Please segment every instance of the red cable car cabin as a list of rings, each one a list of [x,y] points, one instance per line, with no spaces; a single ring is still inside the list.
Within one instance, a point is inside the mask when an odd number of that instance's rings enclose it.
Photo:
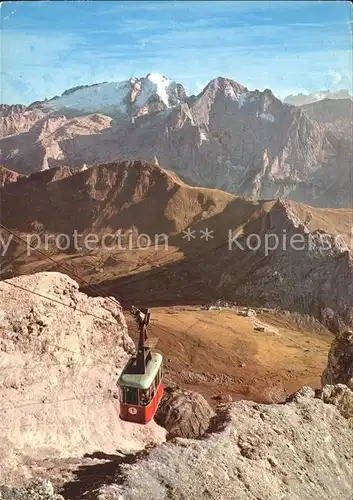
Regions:
[[[118,383],[120,390],[119,398],[120,402],[120,418],[124,420],[136,423],[146,424],[152,419],[155,414],[163,394],[162,373],[162,369],[163,359],[161,354],[151,351],[149,347],[145,346],[145,340],[147,340],[146,330],[150,315],[148,309],[140,309],[132,308],[132,313],[138,324],[140,332],[139,345],[137,355],[131,358],[124,368],[119,378]]]
[[[120,417],[121,419],[137,423],[146,424],[152,419],[158,407],[161,398],[163,394],[162,375],[162,357],[158,352],[151,353],[151,358],[147,363],[145,374],[138,374],[134,373],[134,365],[136,362],[136,358],[132,358],[125,367],[119,379],[120,393]]]

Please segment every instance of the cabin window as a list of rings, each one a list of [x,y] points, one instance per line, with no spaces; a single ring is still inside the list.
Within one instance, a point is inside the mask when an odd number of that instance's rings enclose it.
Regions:
[[[129,387],[125,387],[125,403],[128,404],[134,405],[138,405],[138,389]]]
[[[151,398],[153,398],[155,393],[155,388],[156,380],[153,380],[152,385],[151,383],[150,390]]]
[[[161,381],[161,368],[160,368],[157,373],[156,378],[156,387],[158,388],[159,385]]]
[[[150,387],[149,389],[140,391],[140,404],[143,406],[145,406],[149,404],[151,400],[151,392]]]
[[[159,371],[158,371],[155,378],[155,384],[157,388],[159,384]]]

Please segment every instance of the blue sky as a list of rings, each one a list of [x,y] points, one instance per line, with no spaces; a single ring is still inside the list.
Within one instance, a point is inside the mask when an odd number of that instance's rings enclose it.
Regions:
[[[28,103],[56,95],[73,86],[104,81],[118,81],[134,76],[142,77],[151,72],[158,72],[183,84],[189,93],[198,93],[213,77],[222,76],[231,78],[252,89],[270,88],[281,97],[294,93],[326,89],[352,88],[352,57],[351,34],[352,9],[350,3],[345,1],[291,1],[285,2],[197,1],[98,1],[66,1],[6,2],[1,5],[2,42],[1,73],[1,99],[3,103]]]

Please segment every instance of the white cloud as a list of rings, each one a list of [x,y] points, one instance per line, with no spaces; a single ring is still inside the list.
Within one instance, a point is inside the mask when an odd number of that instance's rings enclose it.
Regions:
[[[329,74],[329,78],[330,76],[332,80],[332,84],[335,86],[342,81],[342,76],[339,72],[333,71],[329,71],[328,76]]]

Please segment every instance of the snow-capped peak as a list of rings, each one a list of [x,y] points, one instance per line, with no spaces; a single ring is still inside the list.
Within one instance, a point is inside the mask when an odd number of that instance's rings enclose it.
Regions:
[[[185,93],[183,88],[175,82],[157,73],[149,73],[146,77],[140,78],[131,78],[127,80],[119,82],[106,82],[87,86],[83,86],[72,89],[65,92],[61,95],[43,103],[43,107],[55,110],[60,110],[69,109],[79,111],[83,113],[112,113],[124,116],[130,116],[136,114],[143,114],[149,111],[150,103],[153,111],[159,111],[169,107],[182,101]]]
[[[144,78],[156,84],[157,85],[164,85],[162,86],[169,85],[171,82],[171,80],[170,80],[164,76],[158,73],[150,73]]]
[[[166,107],[169,107],[170,103],[169,101],[170,93],[176,87],[176,83],[168,79],[164,76],[160,74],[156,73],[149,73],[146,77],[142,79],[141,86],[141,91],[138,98],[135,102],[138,107],[145,105],[150,97],[154,95],[158,96],[163,103],[164,103]]]

